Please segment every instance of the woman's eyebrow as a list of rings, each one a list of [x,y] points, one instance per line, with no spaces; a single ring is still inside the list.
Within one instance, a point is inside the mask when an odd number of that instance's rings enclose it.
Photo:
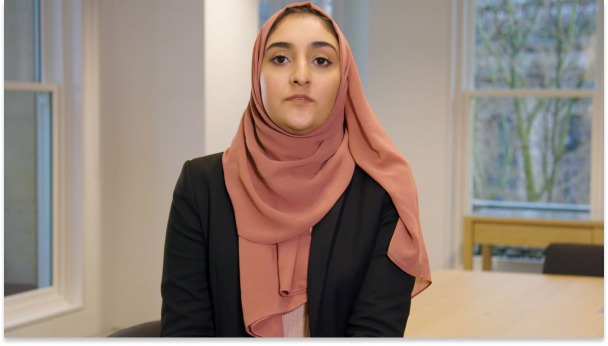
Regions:
[[[267,47],[265,53],[269,50],[274,47],[278,47],[282,48],[293,49],[293,44],[292,44],[288,42],[274,42]],[[323,47],[330,47],[337,53],[338,53],[335,47],[331,44],[327,42],[323,41],[315,41],[309,44],[310,47],[318,48]]]

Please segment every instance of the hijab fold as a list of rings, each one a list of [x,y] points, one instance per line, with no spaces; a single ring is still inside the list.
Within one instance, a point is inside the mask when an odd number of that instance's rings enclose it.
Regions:
[[[399,219],[389,246],[387,255],[399,268],[416,278],[412,298],[431,285],[430,266],[420,226],[417,190],[410,166],[381,125],[367,102],[349,44],[333,19],[322,10],[310,2],[302,2],[287,6],[270,17],[260,30],[254,45],[252,64],[252,90],[249,104],[244,112],[230,147],[226,149],[222,157],[226,186],[234,208],[239,242],[239,260],[242,304],[245,327],[250,335],[258,337],[283,337],[282,314],[295,310],[307,301],[307,279],[309,252],[313,228],[334,205],[350,183],[357,164],[388,192],[399,214]],[[335,103],[330,116],[317,130],[305,135],[294,135],[278,127],[267,115],[263,106],[260,88],[260,74],[268,32],[279,15],[288,7],[310,6],[330,19],[339,37],[341,80]]]

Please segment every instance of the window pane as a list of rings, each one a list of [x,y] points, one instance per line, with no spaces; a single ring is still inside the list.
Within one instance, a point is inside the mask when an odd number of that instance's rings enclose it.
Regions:
[[[4,4],[4,69],[5,81],[16,81],[35,82],[40,80],[39,76],[37,63],[39,55],[37,39],[38,35],[37,0],[6,0]]]
[[[5,90],[4,125],[4,161],[4,184],[5,188],[4,201],[5,211],[4,222],[4,282],[5,296],[51,285],[51,230],[51,189],[52,185],[51,160],[52,156],[51,123],[51,94],[47,92]]]
[[[506,208],[538,209],[542,211],[569,213],[588,213],[589,207],[592,103],[590,98],[547,98],[521,97],[513,98],[483,97],[472,100],[473,138],[473,165],[472,163],[474,205],[478,210],[482,207],[495,209]]]
[[[553,0],[522,0],[514,1],[492,0],[476,0],[474,89],[506,88],[510,89],[527,88],[552,89],[569,88],[574,89],[595,87],[598,5],[597,1]]]

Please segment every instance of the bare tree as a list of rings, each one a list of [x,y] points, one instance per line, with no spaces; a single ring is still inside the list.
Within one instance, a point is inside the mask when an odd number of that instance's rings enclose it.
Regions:
[[[583,148],[588,148],[590,143],[589,129],[574,137],[572,123],[585,124],[581,119],[589,109],[579,97],[562,98],[556,97],[546,98],[516,97],[502,100],[475,100],[474,107],[474,190],[476,198],[511,200],[516,199],[516,194],[509,191],[510,180],[517,175],[523,177],[524,197],[526,201],[561,202],[563,198],[566,183],[557,184],[557,178],[563,168],[564,159],[569,153],[578,153],[588,158],[589,150],[581,152]],[[503,0],[484,2],[477,7],[476,38],[479,43],[478,56],[482,57],[480,73],[476,75],[476,84],[488,88],[528,89],[583,88],[593,81],[595,62],[587,63],[588,69],[580,68],[578,59],[586,57],[582,49],[595,42],[597,3],[577,0],[567,1],[538,1],[520,2]],[[588,190],[589,170],[581,167],[569,181],[581,183],[585,178]],[[588,192],[581,197],[588,201]]]

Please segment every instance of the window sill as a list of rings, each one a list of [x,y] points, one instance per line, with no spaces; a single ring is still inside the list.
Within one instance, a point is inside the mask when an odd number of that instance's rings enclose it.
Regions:
[[[66,313],[78,311],[83,308],[82,303],[73,303],[69,302],[63,297],[58,294],[56,288],[52,287],[16,294],[5,298],[4,307],[4,327],[5,333],[14,329]]]

